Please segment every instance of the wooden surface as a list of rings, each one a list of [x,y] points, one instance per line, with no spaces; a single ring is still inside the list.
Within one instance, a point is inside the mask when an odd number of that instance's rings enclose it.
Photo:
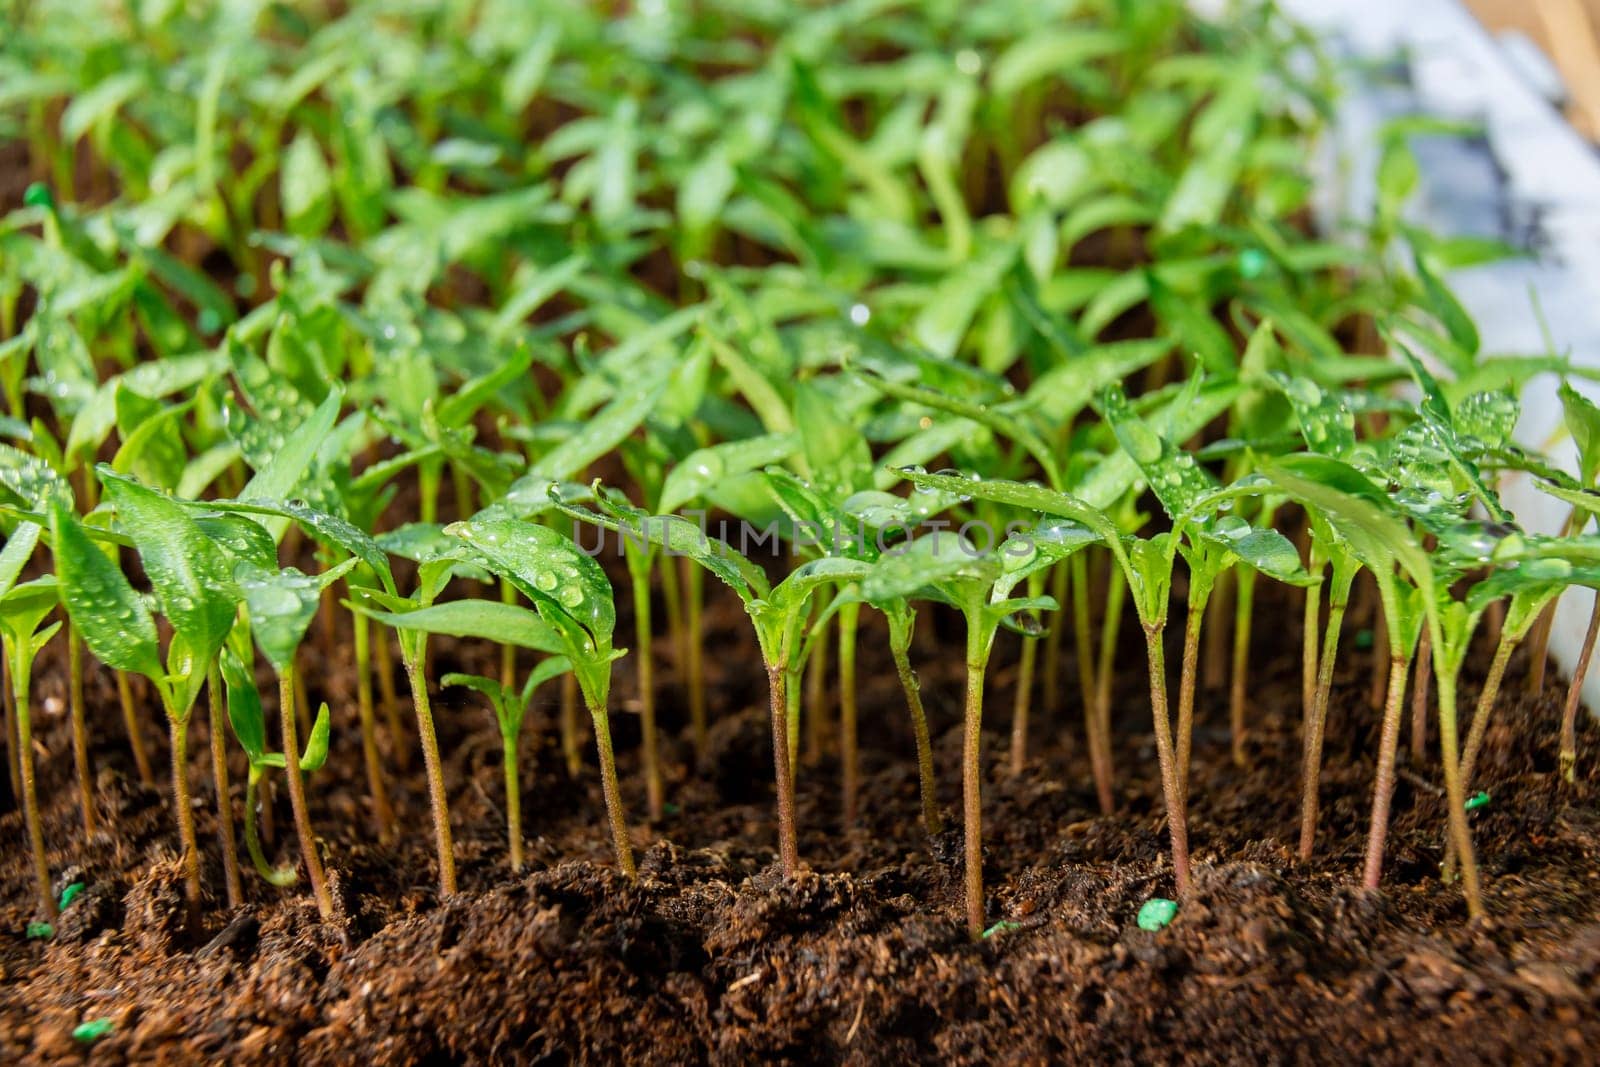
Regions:
[[[1527,34],[1541,46],[1559,69],[1570,97],[1569,116],[1577,128],[1592,139],[1600,138],[1600,0],[1465,0],[1466,4],[1491,29],[1518,29]]]

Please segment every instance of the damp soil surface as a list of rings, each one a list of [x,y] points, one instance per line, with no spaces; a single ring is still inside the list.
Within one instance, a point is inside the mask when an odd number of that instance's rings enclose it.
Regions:
[[[1069,659],[1061,666],[1062,707],[1037,702],[1031,762],[1014,778],[1005,763],[1017,638],[1006,637],[991,669],[984,815],[990,937],[971,944],[962,925],[960,829],[924,835],[907,716],[877,625],[862,633],[862,814],[854,827],[840,825],[837,761],[826,751],[801,767],[799,809],[806,873],[788,882],[777,876],[764,678],[738,606],[719,603],[707,614],[712,733],[704,764],[696,770],[667,640],[658,644],[671,809],[660,825],[645,825],[630,671],[619,669],[614,717],[641,872],[631,885],[613,869],[593,761],[569,779],[555,738],[556,686],[531,715],[522,750],[528,866],[518,875],[507,869],[498,736],[484,707],[451,691],[436,695],[460,866],[461,893],[439,900],[415,738],[384,739],[402,834],[392,846],[376,841],[360,768],[347,635],[325,634],[306,648],[311,694],[336,708],[335,752],[313,784],[313,812],[343,916],[322,925],[303,887],[279,891],[247,873],[247,906],[235,913],[208,899],[198,929],[187,927],[167,788],[141,786],[129,758],[111,677],[96,668],[88,678],[101,831],[85,840],[74,801],[60,650],[47,649],[35,684],[50,860],[58,881],[86,884],[47,940],[24,937],[33,906],[20,816],[7,809],[0,830],[0,1062],[408,1063],[464,1061],[685,1063],[814,1062],[1554,1062],[1587,1060],[1600,1045],[1600,834],[1593,725],[1580,734],[1580,782],[1566,788],[1555,771],[1560,685],[1524,697],[1518,656],[1480,765],[1492,801],[1472,814],[1491,919],[1469,924],[1459,888],[1439,881],[1444,807],[1438,759],[1403,760],[1382,894],[1357,889],[1379,719],[1370,706],[1367,653],[1343,655],[1331,714],[1317,858],[1295,864],[1300,749],[1297,646],[1292,607],[1261,605],[1245,769],[1231,762],[1224,691],[1202,691],[1192,787],[1193,892],[1165,931],[1141,931],[1134,918],[1146,899],[1173,895],[1139,645],[1126,643],[1118,685],[1117,811],[1098,814]],[[949,826],[957,827],[961,683],[957,634],[928,633],[917,647]],[[192,772],[208,893],[222,889],[202,713],[195,717]],[[494,672],[493,650],[442,642],[432,669]],[[279,791],[273,859],[292,859],[288,805]],[[105,1018],[115,1027],[91,1047],[71,1036],[80,1022]],[[1469,669],[1461,697],[1465,715],[1479,684]],[[160,714],[144,706],[152,746]]]

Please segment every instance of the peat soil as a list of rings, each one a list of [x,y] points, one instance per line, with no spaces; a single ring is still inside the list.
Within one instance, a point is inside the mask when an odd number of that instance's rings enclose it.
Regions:
[[[918,651],[949,829],[931,840],[921,831],[910,727],[877,624],[863,630],[861,818],[841,827],[837,764],[826,752],[799,773],[801,849],[810,871],[787,883],[777,876],[764,678],[741,610],[716,601],[706,620],[713,728],[705,766],[696,772],[667,641],[658,642],[671,811],[661,825],[645,825],[631,670],[619,669],[614,718],[641,873],[632,886],[613,869],[594,764],[569,780],[555,737],[555,685],[530,716],[522,753],[528,869],[506,868],[499,740],[485,707],[450,690],[437,697],[463,891],[438,899],[419,758],[402,774],[386,751],[402,834],[395,845],[377,843],[362,785],[347,638],[307,643],[310,692],[336,708],[335,753],[313,784],[313,812],[343,916],[322,925],[303,886],[278,891],[246,871],[247,906],[236,914],[209,899],[198,931],[187,928],[167,789],[141,787],[132,768],[109,674],[94,669],[89,686],[101,831],[85,841],[74,800],[60,649],[47,649],[35,682],[52,872],[87,885],[47,941],[24,938],[33,905],[20,816],[8,810],[0,825],[0,1062],[412,1063],[461,1061],[682,1063],[987,1061],[1226,1062],[1590,1062],[1600,1044],[1600,813],[1595,806],[1600,732],[1587,720],[1580,735],[1580,782],[1565,788],[1555,770],[1560,685],[1528,699],[1516,661],[1480,764],[1492,801],[1472,815],[1491,919],[1469,925],[1459,887],[1440,883],[1444,805],[1437,757],[1402,765],[1382,894],[1357,889],[1379,719],[1368,703],[1369,658],[1354,648],[1343,656],[1331,716],[1316,859],[1296,865],[1299,763],[1297,632],[1289,605],[1260,606],[1247,769],[1230,761],[1223,690],[1202,690],[1192,792],[1193,893],[1164,932],[1137,929],[1139,905],[1172,890],[1141,651],[1131,639],[1120,656],[1116,813],[1097,813],[1069,659],[1062,666],[1062,709],[1035,708],[1033,760],[1013,779],[1005,765],[1017,638],[1005,636],[990,675],[984,823],[989,920],[1007,925],[977,945],[962,930],[959,799],[961,669],[956,634],[927,634]],[[203,712],[195,716],[192,769],[208,893],[222,894]],[[495,670],[493,650],[442,641],[433,670]],[[273,859],[292,860],[287,802],[278,790]],[[105,1017],[116,1028],[90,1047],[70,1036],[78,1023]],[[1461,697],[1465,718],[1479,684],[1469,669]],[[242,766],[235,765],[233,809],[242,814]],[[144,708],[152,745],[160,712]]]

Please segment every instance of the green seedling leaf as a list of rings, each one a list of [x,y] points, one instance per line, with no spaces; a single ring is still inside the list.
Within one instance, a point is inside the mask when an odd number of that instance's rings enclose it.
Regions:
[[[255,680],[245,663],[231,648],[225,648],[219,656],[219,665],[225,682],[229,720],[235,736],[253,767],[262,766],[267,755],[264,713]]]
[[[573,620],[591,636],[597,646],[609,647],[616,620],[611,586],[598,562],[578,549],[571,539],[551,528],[524,521],[476,518],[446,527],[446,533],[464,543],[486,562],[488,569],[507,578],[545,613],[550,611]]]
[[[1178,341],[1186,353],[1193,355],[1206,373],[1226,379],[1235,376],[1238,354],[1233,341],[1211,313],[1210,308],[1196,299],[1181,295],[1152,271],[1147,271],[1145,276],[1152,308],[1164,326]]]
[[[29,940],[48,940],[53,938],[56,932],[54,926],[47,922],[33,921],[28,923],[25,928],[25,937]]]
[[[37,544],[43,529],[38,524],[30,522],[20,522],[0,550],[0,598],[11,591]]]
[[[65,911],[86,888],[85,884],[80,881],[75,881],[64,887],[60,894],[58,904],[59,910]]]
[[[335,387],[309,417],[287,434],[282,443],[239,494],[240,501],[269,501],[289,498],[311,468],[324,442],[333,430],[342,401],[342,391]]]
[[[1563,406],[1565,424],[1578,450],[1580,478],[1587,485],[1593,485],[1600,476],[1600,407],[1566,382],[1562,382],[1559,393]]]
[[[391,627],[459,637],[480,638],[554,654],[565,650],[565,645],[559,633],[534,612],[520,606],[493,601],[462,600],[445,602],[402,613],[371,612],[371,617]]]
[[[64,505],[57,503],[52,510],[52,542],[62,597],[74,626],[96,658],[114,669],[138,673],[154,680],[163,677],[156,626],[142,597],[137,594],[118,565],[90,540],[79,521]]]
[[[1009,933],[1023,928],[1021,923],[1009,920],[1000,920],[983,931],[982,937],[986,940],[998,934]]]
[[[120,524],[132,537],[163,612],[201,663],[209,662],[233,626],[239,593],[233,582],[230,563],[219,548],[189,516],[185,509],[172,499],[102,468],[100,476],[116,509]]]
[[[799,448],[798,434],[777,433],[722,443],[691,452],[669,471],[663,484],[659,507],[662,513],[673,513],[690,503],[701,499],[709,492],[728,480],[786,460]]]
[[[1478,810],[1487,806],[1491,803],[1492,798],[1490,793],[1486,791],[1480,791],[1471,797],[1467,798],[1463,805],[1464,809],[1469,812]]]
[[[240,562],[235,569],[235,581],[242,592],[256,642],[275,670],[281,673],[292,666],[294,654],[316,612],[322,590],[352,568],[357,561],[350,559],[317,575],[307,575],[293,567],[277,570],[262,568],[248,562]]]

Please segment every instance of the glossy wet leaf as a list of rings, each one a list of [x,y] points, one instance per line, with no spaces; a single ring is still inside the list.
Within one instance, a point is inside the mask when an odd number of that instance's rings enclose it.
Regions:
[[[62,597],[76,629],[96,658],[114,669],[132,672],[154,679],[164,675],[155,623],[142,597],[136,593],[118,565],[88,537],[78,519],[59,502],[52,510],[51,541]]]
[[[102,479],[123,529],[132,536],[163,613],[203,663],[213,656],[233,626],[239,593],[233,582],[231,562],[178,502],[126,479],[102,470]]]

